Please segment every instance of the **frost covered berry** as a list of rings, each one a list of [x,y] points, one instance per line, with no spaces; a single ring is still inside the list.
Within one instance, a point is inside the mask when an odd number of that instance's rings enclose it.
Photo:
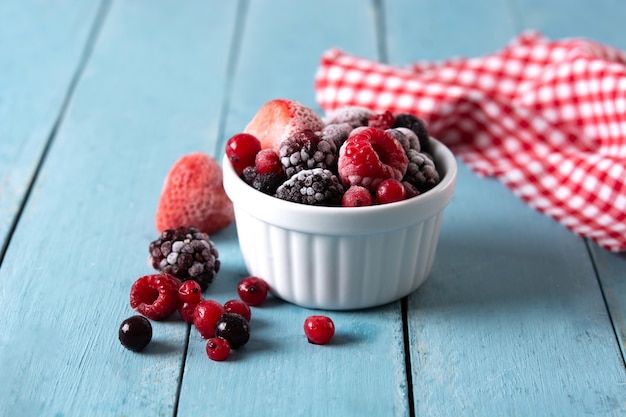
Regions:
[[[407,128],[414,132],[418,138],[420,143],[420,150],[423,152],[430,152],[430,142],[429,133],[425,123],[421,119],[414,115],[405,113],[395,115],[395,121],[393,127],[398,128],[402,127]]]
[[[411,149],[407,153],[407,155],[409,162],[403,181],[407,182],[414,186],[421,194],[429,190],[439,183],[440,177],[435,165],[433,161],[429,155]]]
[[[361,186],[355,185],[348,188],[345,192],[342,198],[342,207],[352,207],[371,206],[373,203],[373,198],[370,192],[367,188]]]
[[[343,195],[344,189],[337,176],[329,170],[321,168],[315,168],[313,169],[301,171],[295,174],[288,180],[278,187],[275,196],[284,200],[302,204],[321,206],[337,206],[341,205],[341,199]]]
[[[176,229],[165,229],[158,238],[150,244],[149,249],[150,256],[149,260],[153,268],[160,271],[174,276],[182,281],[191,280],[197,281],[203,292],[213,280],[220,269],[219,253],[213,242],[209,238],[208,234],[201,232],[196,227],[180,227]]]
[[[255,189],[269,195],[273,195],[278,187],[282,184],[285,178],[283,174],[279,174],[275,172],[271,172],[263,174],[259,173],[255,165],[245,168],[241,177],[246,183]]]
[[[295,133],[279,144],[279,157],[285,173],[288,178],[298,172],[314,168],[332,169],[336,166],[337,160],[337,149],[333,141],[328,141],[324,139],[311,130],[303,130]]]

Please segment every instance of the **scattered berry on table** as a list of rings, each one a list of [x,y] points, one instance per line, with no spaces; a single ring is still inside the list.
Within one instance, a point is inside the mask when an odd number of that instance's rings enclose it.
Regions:
[[[381,129],[386,130],[392,128],[394,124],[395,120],[395,116],[390,111],[386,111],[382,113],[377,113],[370,116],[368,120],[368,127],[372,127]]]
[[[211,360],[218,361],[223,361],[227,359],[230,353],[231,349],[230,343],[226,339],[219,337],[215,337],[207,339],[206,350],[207,355]]]
[[[179,302],[178,295],[178,290],[182,283],[176,278],[167,274],[154,274],[140,277],[133,284],[130,291],[130,306],[144,316],[152,320],[162,320],[170,316],[177,310]]]
[[[225,312],[232,313],[240,314],[249,322],[251,319],[251,311],[250,307],[247,303],[242,300],[233,299],[226,302],[223,307],[224,307]]]
[[[325,126],[320,132],[321,138],[328,141],[332,141],[335,145],[336,149],[339,150],[341,146],[345,141],[348,137],[353,129],[351,125],[347,123],[338,123]]]
[[[397,180],[393,179],[386,179],[379,184],[376,190],[376,204],[384,204],[401,201],[406,198],[406,192],[405,188],[401,182]]]
[[[200,334],[202,338],[207,339],[215,336],[216,325],[221,316],[225,313],[223,306],[219,303],[213,300],[203,300],[199,302],[194,311],[193,318],[193,323],[195,327]]]
[[[349,187],[345,192],[342,198],[342,207],[354,207],[369,206],[373,205],[373,198],[370,192],[367,188],[361,186],[355,185]]]
[[[259,140],[252,135],[244,133],[240,133],[235,135],[228,139],[225,149],[225,152],[231,164],[238,175],[242,174],[244,168],[254,165],[256,155],[261,149],[261,144]]]
[[[167,229],[175,229],[182,226],[194,226],[206,233],[212,233],[222,229],[234,222],[234,209],[231,201],[226,194],[223,187],[223,174],[220,166],[214,158],[206,154],[198,152],[183,156],[172,166],[165,179],[158,205],[156,215],[156,227],[159,233]]]
[[[207,289],[208,285],[213,281],[220,268],[219,254],[216,247],[207,234],[194,227],[181,227],[174,229],[165,229],[158,238],[149,245],[149,260],[153,268],[176,277],[182,281],[193,280],[197,282],[203,291]]]
[[[319,131],[323,128],[325,124],[316,112],[308,106],[293,100],[276,99],[267,102],[259,109],[251,121],[244,129],[244,133],[248,133],[253,135],[261,141],[262,148],[272,148],[276,151],[281,142],[298,131],[308,129],[315,131]]]
[[[405,113],[395,115],[395,122],[393,126],[395,128],[403,127],[407,128],[411,130],[415,133],[419,140],[420,144],[420,150],[423,152],[430,152],[430,139],[428,130],[425,123],[419,118],[414,115]]]
[[[429,155],[411,149],[407,153],[408,159],[409,161],[406,173],[403,180],[411,184],[421,193],[423,193],[431,189],[440,182],[440,176],[433,161]]]
[[[193,280],[188,280],[183,282],[178,292],[179,294],[179,301],[187,303],[196,304],[201,301],[202,295],[202,290],[200,284]]]
[[[283,170],[282,166],[281,161],[277,153],[272,149],[262,149],[256,156],[254,164],[259,174],[271,174],[273,173],[279,176],[283,175]]]
[[[287,177],[291,177],[296,173],[304,170],[316,168],[322,168],[332,170],[336,166],[337,160],[337,149],[334,142],[325,140],[311,130],[302,130],[295,133],[279,144],[279,155],[282,166]]]
[[[296,203],[321,206],[340,206],[344,190],[343,186],[338,178],[332,171],[321,168],[314,168],[307,170],[299,171],[278,187],[275,194],[278,198]]]
[[[354,128],[362,126],[367,126],[369,119],[374,113],[374,112],[366,108],[357,106],[344,106],[346,107],[341,107],[328,113],[324,118],[324,122],[328,125],[342,123],[348,123]]]
[[[152,327],[150,321],[145,317],[139,315],[135,315],[124,320],[121,324],[119,330],[119,339],[122,345],[128,349],[137,352],[143,350],[150,342],[152,338]]]
[[[188,323],[193,324],[194,316],[195,309],[199,303],[199,302],[196,303],[180,302],[178,307],[178,311],[180,316],[182,320]]]
[[[243,278],[238,284],[237,291],[241,300],[251,306],[259,306],[266,300],[269,290],[269,286],[266,281],[261,278],[254,276],[250,276]]]
[[[284,174],[269,173],[267,174],[260,174],[255,166],[245,168],[241,177],[246,183],[255,189],[269,195],[273,195],[278,187],[284,182],[285,178]]]
[[[306,318],[304,325],[304,332],[309,342],[313,344],[323,345],[329,342],[333,338],[335,331],[335,327],[333,322],[329,317],[321,315],[314,315]]]
[[[356,134],[350,136],[343,145],[341,149],[338,164],[338,169],[341,180],[346,187],[353,185],[361,185],[375,193],[377,185],[384,180],[390,178],[401,180],[405,174],[408,164],[408,158],[401,144],[383,130],[375,128],[368,128]]]
[[[224,313],[219,319],[215,327],[215,336],[226,339],[229,343],[232,349],[238,349],[247,343],[250,337],[250,334],[248,322],[244,317],[239,314],[233,313]]]

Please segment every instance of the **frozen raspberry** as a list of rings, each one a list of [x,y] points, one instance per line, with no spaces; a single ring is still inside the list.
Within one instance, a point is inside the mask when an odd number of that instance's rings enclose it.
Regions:
[[[222,305],[213,300],[202,300],[196,305],[193,315],[193,323],[195,327],[200,334],[202,338],[207,339],[215,336],[215,328],[218,321],[225,311]]]
[[[267,297],[269,290],[269,286],[266,281],[261,278],[254,276],[250,276],[241,280],[238,285],[237,291],[240,299],[249,305],[254,306],[258,306],[262,304]]]
[[[386,179],[379,184],[376,191],[376,204],[385,204],[404,200],[406,196],[406,191],[404,187],[400,181],[393,179]]]
[[[225,312],[230,313],[234,313],[239,314],[245,318],[249,322],[251,319],[251,310],[249,304],[242,300],[238,300],[234,299],[226,302],[223,307],[224,307]]]
[[[200,231],[194,227],[180,227],[176,229],[168,229],[163,231],[158,239],[152,242],[149,247],[149,260],[153,268],[176,277],[182,281],[192,280],[197,281],[203,292],[213,280],[220,269],[219,252],[207,234]]]
[[[303,130],[295,133],[283,141],[279,146],[279,156],[285,173],[288,178],[293,176],[296,173],[303,170],[315,168],[333,169],[336,165],[337,157],[337,149],[334,142],[324,140],[311,130]]]
[[[215,337],[207,340],[206,349],[207,356],[212,360],[217,361],[223,361],[227,359],[231,351],[231,347],[229,343],[226,339],[219,337]]]
[[[269,195],[274,195],[278,187],[284,182],[285,178],[284,174],[269,173],[267,174],[260,174],[254,166],[245,168],[242,175],[242,180],[255,189]]]
[[[435,165],[432,159],[427,154],[413,150],[409,150],[407,154],[409,161],[407,170],[403,180],[411,184],[421,193],[429,190],[439,183],[440,177]]]
[[[283,172],[282,164],[278,155],[273,149],[262,149],[256,156],[254,164],[259,174],[269,174],[273,173],[279,176],[282,176]]]
[[[304,332],[309,342],[313,344],[323,345],[329,342],[335,334],[335,327],[333,322],[329,317],[321,315],[314,315],[306,318],[304,325]]]
[[[335,124],[331,124],[324,127],[320,133],[321,138],[334,143],[337,150],[339,149],[348,137],[353,129],[351,125],[347,123],[339,123]]]
[[[390,129],[394,125],[395,119],[394,115],[390,111],[386,111],[383,113],[379,113],[371,115],[368,120],[368,127],[372,127],[377,128],[384,130]]]
[[[411,130],[415,133],[419,140],[420,146],[419,150],[423,152],[430,152],[430,139],[428,130],[425,123],[417,117],[411,114],[402,113],[396,115],[395,122],[393,126],[394,128],[403,127],[407,128]]]
[[[156,227],[159,233],[167,229],[175,229],[182,226],[194,226],[206,233],[212,233],[222,229],[234,222],[234,211],[232,203],[224,191],[222,171],[217,161],[211,156],[201,153],[193,153],[182,157],[173,166],[166,177],[158,204],[156,215]]]
[[[150,321],[143,316],[135,315],[124,320],[121,324],[118,332],[118,336],[121,344],[129,350],[137,352],[142,350],[150,343],[152,336],[152,327]]]
[[[369,206],[373,205],[373,200],[372,196],[370,192],[367,188],[361,186],[355,185],[349,187],[345,192],[342,198],[342,207],[354,207]]]
[[[361,126],[367,126],[369,119],[374,113],[374,112],[366,108],[357,106],[345,106],[347,107],[342,107],[330,112],[325,116],[324,120],[327,125],[342,123],[348,123],[354,128]]]
[[[390,178],[401,180],[406,172],[408,161],[407,156],[401,144],[383,130],[375,128],[368,128],[358,133],[350,136],[340,150],[338,169],[341,180],[345,186],[360,185],[375,193],[377,185],[384,180]]]
[[[226,339],[229,343],[232,349],[238,349],[248,342],[250,335],[248,321],[242,316],[235,313],[224,313],[217,322],[215,328],[215,336]]]
[[[280,143],[284,140],[298,131],[308,129],[315,131],[319,131],[324,127],[324,123],[314,110],[296,101],[291,100],[275,99],[266,103],[259,109],[254,117],[244,130],[245,133],[251,134],[258,138],[261,142],[262,148],[272,148],[277,151]]]
[[[259,140],[252,135],[244,133],[240,133],[233,136],[228,140],[225,148],[225,152],[235,171],[239,175],[241,175],[244,169],[249,166],[254,165],[256,155],[261,149],[261,144]]]
[[[177,309],[179,303],[178,292],[181,282],[173,276],[166,274],[155,274],[143,276],[136,280],[133,284],[130,291],[130,306],[144,316],[152,320],[162,320],[172,315]]]
[[[344,189],[341,183],[335,174],[329,170],[321,168],[316,168],[302,171],[295,174],[288,180],[278,187],[276,193],[276,197],[285,200],[297,203],[321,206],[340,206]]]

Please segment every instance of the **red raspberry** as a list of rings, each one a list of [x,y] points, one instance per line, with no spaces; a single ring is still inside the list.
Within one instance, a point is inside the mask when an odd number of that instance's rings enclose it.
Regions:
[[[270,149],[262,149],[256,156],[254,164],[259,174],[275,174],[283,177],[283,170],[281,162],[278,154],[274,150]]]
[[[215,337],[207,339],[206,350],[207,355],[211,360],[218,361],[223,361],[227,359],[230,353],[231,349],[230,343],[226,339],[219,337]]]
[[[368,127],[372,127],[381,129],[386,130],[392,128],[395,122],[395,117],[390,111],[386,111],[386,112],[378,114],[371,115],[368,120]]]
[[[373,200],[372,196],[370,192],[367,188],[361,186],[355,185],[347,189],[342,197],[342,207],[354,207],[369,206],[373,205]]]
[[[376,190],[376,200],[377,204],[385,204],[404,200],[406,197],[406,192],[405,188],[401,182],[397,180],[393,179],[387,179],[380,183]]]
[[[261,143],[255,136],[245,133],[240,133],[231,137],[227,142],[225,152],[235,171],[240,176],[246,167],[254,165],[256,155],[261,149]]]
[[[195,309],[193,316],[193,323],[203,339],[207,339],[215,336],[215,328],[218,321],[225,312],[223,306],[214,300],[204,300],[199,302]]]
[[[309,342],[313,344],[323,345],[329,342],[335,334],[335,327],[333,322],[329,317],[320,315],[308,316],[304,324],[304,332]]]
[[[234,313],[239,314],[244,317],[247,321],[251,321],[251,310],[248,304],[241,300],[229,300],[224,304],[224,308],[225,312],[230,313]]]
[[[179,298],[181,302],[196,304],[201,300],[202,296],[202,292],[201,287],[199,283],[193,280],[188,280],[183,282],[178,291]]]
[[[254,276],[250,276],[241,280],[237,287],[238,294],[242,301],[252,306],[260,306],[265,300],[269,290],[269,285],[262,279]]]
[[[266,103],[258,110],[253,119],[245,128],[243,132],[251,134],[259,139],[263,148],[271,148],[278,152],[278,147],[281,142],[298,131],[308,129],[315,131],[320,131],[324,127],[324,123],[314,110],[296,101],[280,99],[275,99]]]
[[[213,157],[202,153],[192,153],[181,158],[173,165],[165,180],[156,213],[156,228],[160,234],[167,229],[176,229],[182,226],[195,226],[201,231],[209,234],[222,229],[234,222],[234,211],[232,203],[224,191],[221,167]]]
[[[162,320],[170,316],[177,310],[179,302],[178,293],[181,282],[173,276],[166,274],[154,274],[141,277],[134,282],[130,291],[130,306],[144,316],[152,320]]]
[[[360,185],[375,193],[378,185],[384,180],[390,178],[401,180],[406,172],[408,165],[408,158],[401,144],[383,130],[375,128],[367,128],[349,137],[341,147],[338,168],[341,179],[345,186]]]

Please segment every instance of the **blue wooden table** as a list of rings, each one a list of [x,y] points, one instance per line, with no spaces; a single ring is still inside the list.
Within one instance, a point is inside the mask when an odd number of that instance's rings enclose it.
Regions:
[[[225,141],[243,128],[263,102],[276,97],[292,98],[315,107],[313,77],[323,51],[335,46],[361,56],[397,64],[483,54],[497,50],[524,29],[539,29],[551,38],[585,36],[626,50],[626,3],[616,0],[403,1],[399,0],[253,0],[245,1],[65,0],[61,1],[7,0],[0,2],[0,416],[467,416],[626,416],[626,257],[574,236],[559,224],[529,208],[495,180],[476,176],[461,163],[456,193],[445,213],[435,265],[428,281],[407,299],[378,308],[351,312],[328,312],[338,328],[334,342],[324,347],[307,344],[301,324],[312,311],[272,299],[253,312],[251,341],[222,364],[208,360],[199,334],[178,319],[154,323],[154,341],[140,355],[126,350],[117,341],[118,324],[133,313],[128,304],[129,287],[138,276],[153,272],[146,263],[148,243],[155,238],[154,215],[164,177],[175,159],[198,150],[220,158]],[[233,226],[211,236],[219,250],[223,268],[205,296],[222,302],[236,297],[235,284],[246,274]]]

